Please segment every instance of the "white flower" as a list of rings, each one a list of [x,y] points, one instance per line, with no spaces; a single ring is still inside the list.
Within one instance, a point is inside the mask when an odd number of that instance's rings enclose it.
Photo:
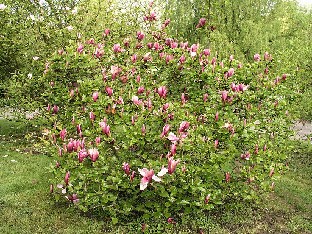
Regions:
[[[38,56],[34,56],[33,59],[34,60],[36,61],[40,58]]]
[[[68,31],[72,31],[73,30],[73,26],[68,26],[66,27]]]
[[[35,21],[36,20],[35,16],[31,14],[29,17],[31,20]]]
[[[29,79],[33,78],[32,77],[32,73],[29,73],[28,76]]]
[[[73,7],[72,14],[74,15],[78,13],[78,10],[76,6],[74,9]]]
[[[6,5],[2,4],[0,4],[0,9],[1,11],[6,9],[8,7]]]

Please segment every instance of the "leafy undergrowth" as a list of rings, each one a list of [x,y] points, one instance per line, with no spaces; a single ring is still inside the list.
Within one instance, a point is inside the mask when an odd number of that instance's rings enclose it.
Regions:
[[[141,233],[142,223],[138,220],[125,223],[118,226],[112,226],[109,222],[93,215],[81,215],[74,207],[67,204],[54,202],[49,195],[48,173],[46,168],[50,163],[54,163],[51,158],[33,149],[33,143],[38,139],[37,134],[32,134],[28,127],[20,123],[1,119],[0,124],[0,176],[1,180],[0,193],[0,233],[127,233]],[[166,230],[161,229],[160,221],[156,220],[145,229],[145,233],[200,233],[200,229],[204,233],[312,233],[312,218],[311,214],[312,206],[312,145],[308,142],[291,142],[297,146],[289,163],[289,171],[275,181],[275,192],[263,198],[263,204],[246,204],[226,205],[217,212],[203,214],[196,217],[184,217],[185,225],[173,224]]]

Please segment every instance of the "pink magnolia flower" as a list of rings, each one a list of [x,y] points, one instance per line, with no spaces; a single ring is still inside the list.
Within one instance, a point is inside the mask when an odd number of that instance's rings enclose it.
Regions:
[[[185,93],[182,93],[181,96],[181,102],[183,106],[185,104],[187,100],[186,101]]]
[[[271,189],[273,190],[275,186],[275,182],[272,182],[271,185]]]
[[[190,123],[186,121],[182,121],[179,127],[178,132],[180,133],[184,132],[189,128],[190,124]]]
[[[166,56],[166,64],[167,64],[174,59],[174,56],[170,54],[169,54],[167,55]]]
[[[122,168],[127,175],[130,175],[130,165],[129,164],[124,162],[122,166]]]
[[[204,48],[203,53],[205,56],[209,56],[210,54],[210,49],[205,49]]]
[[[174,144],[180,140],[181,139],[174,134],[175,133],[170,132],[168,135],[167,139],[169,140]]]
[[[137,39],[140,41],[144,39],[145,35],[143,32],[139,31],[137,33]]]
[[[65,177],[64,176],[64,181],[66,186],[69,185],[70,173],[71,172],[67,171]]]
[[[82,163],[84,159],[88,157],[88,151],[87,153],[86,149],[81,149],[78,153],[78,159],[80,163]]]
[[[120,96],[119,95],[117,102],[116,100],[117,104],[122,105],[124,104],[123,98]]]
[[[145,104],[149,111],[150,110],[152,109],[152,101],[149,97]]]
[[[70,91],[70,96],[71,98],[74,97],[75,92],[72,88]]]
[[[234,57],[234,55],[230,55],[229,60],[231,63],[233,61]]]
[[[166,19],[162,26],[162,28],[164,28],[168,26],[170,22],[170,19]]]
[[[183,55],[182,55],[179,60],[179,61],[182,65],[186,60],[185,56]]]
[[[108,36],[110,33],[110,28],[109,30],[108,28],[104,30],[103,36]]]
[[[156,13],[153,11],[152,11],[149,16],[148,19],[150,21],[155,21],[156,19]]]
[[[215,118],[216,123],[219,119],[219,112],[216,112],[215,117]]]
[[[174,41],[172,41],[170,45],[171,48],[174,49],[178,47],[178,43]]]
[[[104,50],[102,49],[96,48],[94,54],[96,57],[97,58],[101,58],[104,54]]]
[[[162,98],[165,98],[167,93],[167,88],[164,86],[162,86],[158,88],[157,91],[158,95]]]
[[[239,63],[237,67],[238,69],[242,68],[243,64],[242,66],[242,63]]]
[[[142,190],[146,189],[147,185],[152,182],[152,180],[156,181],[157,182],[161,182],[161,178],[157,177],[160,176],[162,176],[164,175],[166,170],[165,168],[161,170],[158,174],[158,176],[156,176],[153,169],[149,170],[145,168],[141,169],[138,169],[139,172],[143,177],[140,182],[140,190]]]
[[[272,56],[267,52],[265,52],[264,54],[264,58],[267,62],[268,61],[272,60]]]
[[[250,153],[248,152],[244,153],[246,154],[241,154],[241,158],[244,160],[249,160],[250,158]]]
[[[63,153],[63,149],[61,148],[59,148],[58,151],[59,156],[61,157]]]
[[[238,90],[242,92],[243,92],[247,90],[249,86],[248,85],[240,84],[238,86]]]
[[[74,143],[72,138],[71,138],[66,147],[67,152],[71,153],[72,151],[73,153],[74,147]]]
[[[145,89],[144,86],[140,86],[138,89],[137,93],[140,94],[144,93]]]
[[[130,42],[128,38],[125,38],[123,42],[125,47],[126,47],[126,48],[130,46]]]
[[[132,182],[134,179],[135,175],[135,171],[132,171],[132,174],[130,176],[130,181]]]
[[[188,47],[188,42],[183,43],[185,42],[181,42],[180,44],[180,48],[183,49],[187,49]]]
[[[89,115],[90,120],[93,121],[94,121],[96,116],[95,115],[93,112],[90,112]]]
[[[205,198],[205,204],[208,204],[209,200],[210,200],[211,194],[208,194]]]
[[[214,143],[214,146],[217,150],[219,143],[218,139],[217,138]]]
[[[99,96],[99,93],[97,91],[93,93],[92,96],[94,102],[96,102]]]
[[[60,133],[60,137],[64,142],[65,136],[66,138],[67,130],[66,129],[62,129]]]
[[[120,73],[122,70],[122,69],[117,66],[112,65],[111,68],[112,79],[114,80]]]
[[[118,53],[122,52],[122,50],[120,44],[114,44],[113,49],[114,53]]]
[[[267,66],[264,71],[265,74],[267,75],[269,72],[269,68]]]
[[[172,217],[169,217],[167,220],[168,223],[171,224],[176,224],[176,223]]]
[[[171,38],[166,38],[165,40],[165,44],[168,46],[170,46],[173,41],[173,39]]]
[[[79,44],[77,48],[77,52],[81,54],[83,52],[84,46],[81,44]]]
[[[165,53],[164,52],[160,52],[159,54],[159,58],[162,59],[165,55]]]
[[[133,116],[131,116],[131,124],[134,125],[135,123],[135,117]]]
[[[52,184],[50,184],[50,193],[53,193],[54,189],[54,185]]]
[[[232,82],[230,88],[231,86],[232,91],[235,92],[236,92],[238,87],[236,86],[234,82]]]
[[[170,129],[170,127],[167,123],[163,128],[161,135],[161,139],[162,138],[167,135]]]
[[[211,61],[211,63],[214,67],[216,64],[217,58],[215,57],[213,57]]]
[[[227,183],[230,182],[231,176],[229,172],[226,172],[225,175],[225,180]]]
[[[53,114],[57,114],[59,110],[59,107],[56,105],[54,105],[53,108]]]
[[[206,102],[207,102],[209,95],[210,94],[206,93],[203,95],[203,101]]]
[[[133,62],[134,64],[137,60],[137,55],[135,54],[134,53],[131,57],[132,64]]]
[[[169,107],[170,104],[169,103],[165,103],[162,108],[164,110],[162,111],[167,111]]]
[[[148,48],[151,49],[153,48],[153,43],[152,42],[148,42],[147,45]]]
[[[234,75],[234,68],[230,68],[227,73],[227,77],[230,77]]]
[[[168,160],[168,174],[173,174],[173,173],[176,169],[176,168],[180,161],[178,158],[178,160],[174,160],[173,157],[169,157]]]
[[[161,49],[161,45],[157,42],[156,41],[153,45],[154,50],[157,51]]]
[[[132,96],[132,102],[136,105],[141,105],[142,103],[141,99],[140,101],[138,97],[139,96],[134,96],[136,95]]]
[[[85,43],[94,45],[95,43],[95,42],[94,38],[91,38]]]
[[[190,49],[190,51],[191,57],[192,57],[196,56],[198,48],[199,45],[197,44],[193,44]]]
[[[139,74],[136,78],[136,82],[139,83],[141,82],[141,78]]]
[[[145,124],[143,124],[141,129],[142,135],[145,135],[146,131],[146,129]]]
[[[82,130],[81,124],[79,124],[76,126],[77,134],[79,134],[83,131]]]
[[[256,156],[259,152],[259,147],[257,143],[255,146],[254,154],[256,154]]]
[[[177,146],[176,143],[172,143],[174,144],[171,144],[170,149],[170,156],[174,156],[175,155],[177,150]]]
[[[113,89],[109,87],[106,87],[105,90],[109,97],[111,97],[113,94]]]
[[[101,138],[100,137],[96,137],[95,142],[97,146],[101,143]]]
[[[272,177],[274,173],[274,169],[273,167],[270,171],[269,176]]]
[[[78,195],[77,194],[74,194],[66,196],[67,199],[75,204],[79,202]]]
[[[91,148],[93,149],[89,149],[88,152],[89,156],[92,161],[93,162],[94,162],[98,159],[99,155],[99,153],[97,149],[95,148]]]
[[[101,128],[102,128],[103,133],[107,135],[108,136],[110,136],[111,132],[110,134],[110,126],[105,122],[107,121],[103,121],[99,123]]]
[[[200,18],[198,23],[196,27],[196,28],[200,28],[204,26],[206,23],[206,19],[204,18]]]
[[[259,54],[255,54],[253,58],[254,58],[254,61],[259,62],[261,59]]]
[[[228,91],[224,90],[219,93],[221,93],[221,97],[223,103],[224,102],[227,100],[228,96]]]

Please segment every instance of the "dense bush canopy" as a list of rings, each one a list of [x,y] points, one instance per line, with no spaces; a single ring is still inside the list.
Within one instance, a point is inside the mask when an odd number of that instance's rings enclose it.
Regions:
[[[309,101],[311,79],[305,79],[311,68],[311,12],[301,9],[292,1],[259,1],[255,7],[250,1],[178,1],[146,3],[109,1],[39,1],[23,3],[5,0],[0,6],[1,31],[0,46],[0,78],[1,104],[16,104],[18,108],[37,109],[40,114],[37,122],[44,131],[44,138],[48,151],[55,159],[55,164],[50,167],[56,178],[51,182],[51,191],[58,200],[62,199],[74,204],[83,211],[95,211],[112,219],[113,224],[125,218],[141,218],[148,222],[154,219],[163,219],[172,224],[187,215],[200,214],[216,209],[222,204],[256,201],[261,193],[273,189],[275,178],[286,168],[286,141],[290,134],[289,127],[294,116],[302,111],[289,106],[298,102],[300,96]]]

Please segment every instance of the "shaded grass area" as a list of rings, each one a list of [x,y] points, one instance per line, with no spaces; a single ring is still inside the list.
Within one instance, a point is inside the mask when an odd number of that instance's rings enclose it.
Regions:
[[[32,149],[32,145],[37,139],[36,134],[32,134],[27,126],[17,122],[0,119],[0,176],[1,180],[0,193],[0,233],[125,233],[141,233],[141,220],[136,220],[114,226],[108,223],[108,219],[83,215],[73,207],[67,204],[54,202],[49,193],[49,185],[48,180],[50,176],[46,169],[53,160],[49,157]],[[166,221],[155,221],[147,226],[146,233],[197,233],[201,230],[205,233],[312,233],[312,145],[308,142],[291,142],[297,146],[289,162],[289,171],[276,180],[275,193],[264,196],[262,204],[238,204],[225,206],[217,212],[193,217],[186,217],[186,225],[182,226],[179,223],[175,225],[167,225],[165,229],[157,225]]]

